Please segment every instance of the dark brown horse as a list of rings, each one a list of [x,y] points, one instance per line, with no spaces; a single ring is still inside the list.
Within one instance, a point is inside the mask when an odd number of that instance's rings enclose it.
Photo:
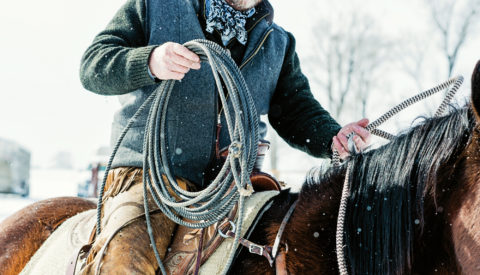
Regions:
[[[354,156],[350,173],[350,194],[344,232],[345,246],[344,250],[350,274],[480,274],[480,61],[472,75],[472,96],[471,105],[453,110],[444,117],[427,119],[390,143],[376,150]],[[344,168],[332,168],[325,174],[311,172],[299,195],[284,191],[278,196],[250,236],[250,240],[259,244],[272,245],[283,217],[295,199],[299,201],[282,237],[282,252],[285,256],[286,267],[288,274],[338,274],[335,246],[335,233],[342,186],[346,172]],[[72,209],[69,214],[58,213],[45,232],[33,222],[25,223],[35,230],[26,235],[28,228],[15,222],[19,217],[32,211],[35,207],[16,215],[0,225],[0,274],[14,274],[22,269],[28,259],[56,226],[73,213],[92,208],[93,204],[86,204]],[[275,269],[270,266],[266,259],[243,250],[231,268],[231,274],[275,274]],[[32,233],[34,242],[30,248],[24,246],[32,241]],[[23,257],[17,257],[21,247]]]
[[[345,253],[350,274],[480,274],[480,61],[472,74],[472,94],[470,106],[454,110],[444,117],[428,119],[379,149],[353,157],[350,175],[350,194],[345,225]],[[345,168],[332,169],[325,174],[311,173],[298,195],[283,192],[275,201],[251,235],[250,240],[256,243],[272,245],[281,222],[290,206],[298,197],[299,201],[281,240],[287,245],[286,264],[288,274],[338,274],[335,246],[336,226]],[[232,269],[232,274],[276,274],[263,257],[251,254],[243,250]]]

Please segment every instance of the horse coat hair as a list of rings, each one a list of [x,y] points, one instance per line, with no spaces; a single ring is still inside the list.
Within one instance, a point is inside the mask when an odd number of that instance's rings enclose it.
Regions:
[[[49,238],[44,242],[40,248],[29,261],[20,274],[22,275],[33,274],[64,274],[66,271],[69,264],[73,257],[73,253],[88,242],[91,233],[96,220],[96,210],[88,210],[72,217],[59,226]]]

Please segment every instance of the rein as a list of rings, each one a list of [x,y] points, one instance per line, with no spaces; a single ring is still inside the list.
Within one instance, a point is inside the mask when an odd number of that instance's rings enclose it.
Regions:
[[[391,109],[386,113],[376,120],[368,125],[365,129],[373,134],[392,141],[396,136],[381,130],[376,128],[401,111],[412,105],[452,86],[452,88],[448,91],[441,104],[435,113],[435,117],[441,116],[445,111],[448,105],[462,84],[464,79],[463,76],[457,76],[435,87],[420,93],[402,102]],[[349,186],[349,180],[351,168],[351,162],[348,162],[345,178],[342,190],[342,194],[337,222],[336,239],[336,247],[338,268],[341,275],[348,275],[347,263],[345,258],[343,241],[345,216],[347,208],[347,201],[350,193]],[[349,141],[349,151],[357,151],[353,141],[354,133],[350,133],[347,137]],[[341,162],[337,151],[333,149],[333,154],[332,161],[335,166],[340,166]]]
[[[249,177],[253,169],[257,155],[258,135],[258,118],[253,99],[239,69],[228,53],[220,46],[210,41],[204,40],[193,40],[183,45],[198,55],[202,61],[209,63],[214,77],[226,120],[231,143],[226,161],[214,181],[204,190],[197,192],[190,192],[182,189],[177,183],[175,177],[171,172],[166,136],[166,118],[168,102],[175,83],[175,80],[164,80],[144,102],[127,124],[116,143],[106,168],[105,175],[100,189],[97,207],[97,237],[101,232],[101,222],[102,202],[106,181],[115,155],[125,135],[139,116],[150,104],[145,132],[143,147],[143,175],[145,216],[151,245],[162,274],[167,274],[155,244],[147,199],[149,192],[160,210],[169,218],[178,224],[192,228],[205,228],[223,219],[237,204],[238,212],[237,226],[241,229],[244,212],[244,198],[254,193]],[[239,241],[239,236],[235,236],[233,248],[227,261],[227,267],[232,263]],[[222,80],[225,85],[227,92],[222,89]],[[221,273],[226,273],[228,268]],[[164,181],[164,175],[168,180]]]

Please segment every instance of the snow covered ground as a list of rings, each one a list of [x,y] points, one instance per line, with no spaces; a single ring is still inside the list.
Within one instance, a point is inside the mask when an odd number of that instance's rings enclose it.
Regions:
[[[29,204],[42,199],[64,196],[76,196],[77,192],[77,184],[88,177],[88,171],[85,175],[85,171],[75,170],[47,169],[32,169],[30,179],[30,197],[27,198],[23,198],[17,195],[7,194],[0,194],[0,221]]]

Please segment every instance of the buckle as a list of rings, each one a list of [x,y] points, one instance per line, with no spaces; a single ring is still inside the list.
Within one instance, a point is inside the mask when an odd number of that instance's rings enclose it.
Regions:
[[[253,243],[252,242],[249,246],[249,252],[253,254],[261,255],[262,257],[264,250],[263,246],[258,245]]]
[[[235,233],[236,229],[236,228],[235,224],[231,221],[229,220],[227,220],[223,222],[218,228],[218,232],[220,236],[226,239],[226,238],[230,238],[231,237],[226,234],[230,231],[233,233]],[[222,231],[220,227],[226,223],[229,222],[232,228],[232,230],[227,230],[227,232],[225,233]]]

